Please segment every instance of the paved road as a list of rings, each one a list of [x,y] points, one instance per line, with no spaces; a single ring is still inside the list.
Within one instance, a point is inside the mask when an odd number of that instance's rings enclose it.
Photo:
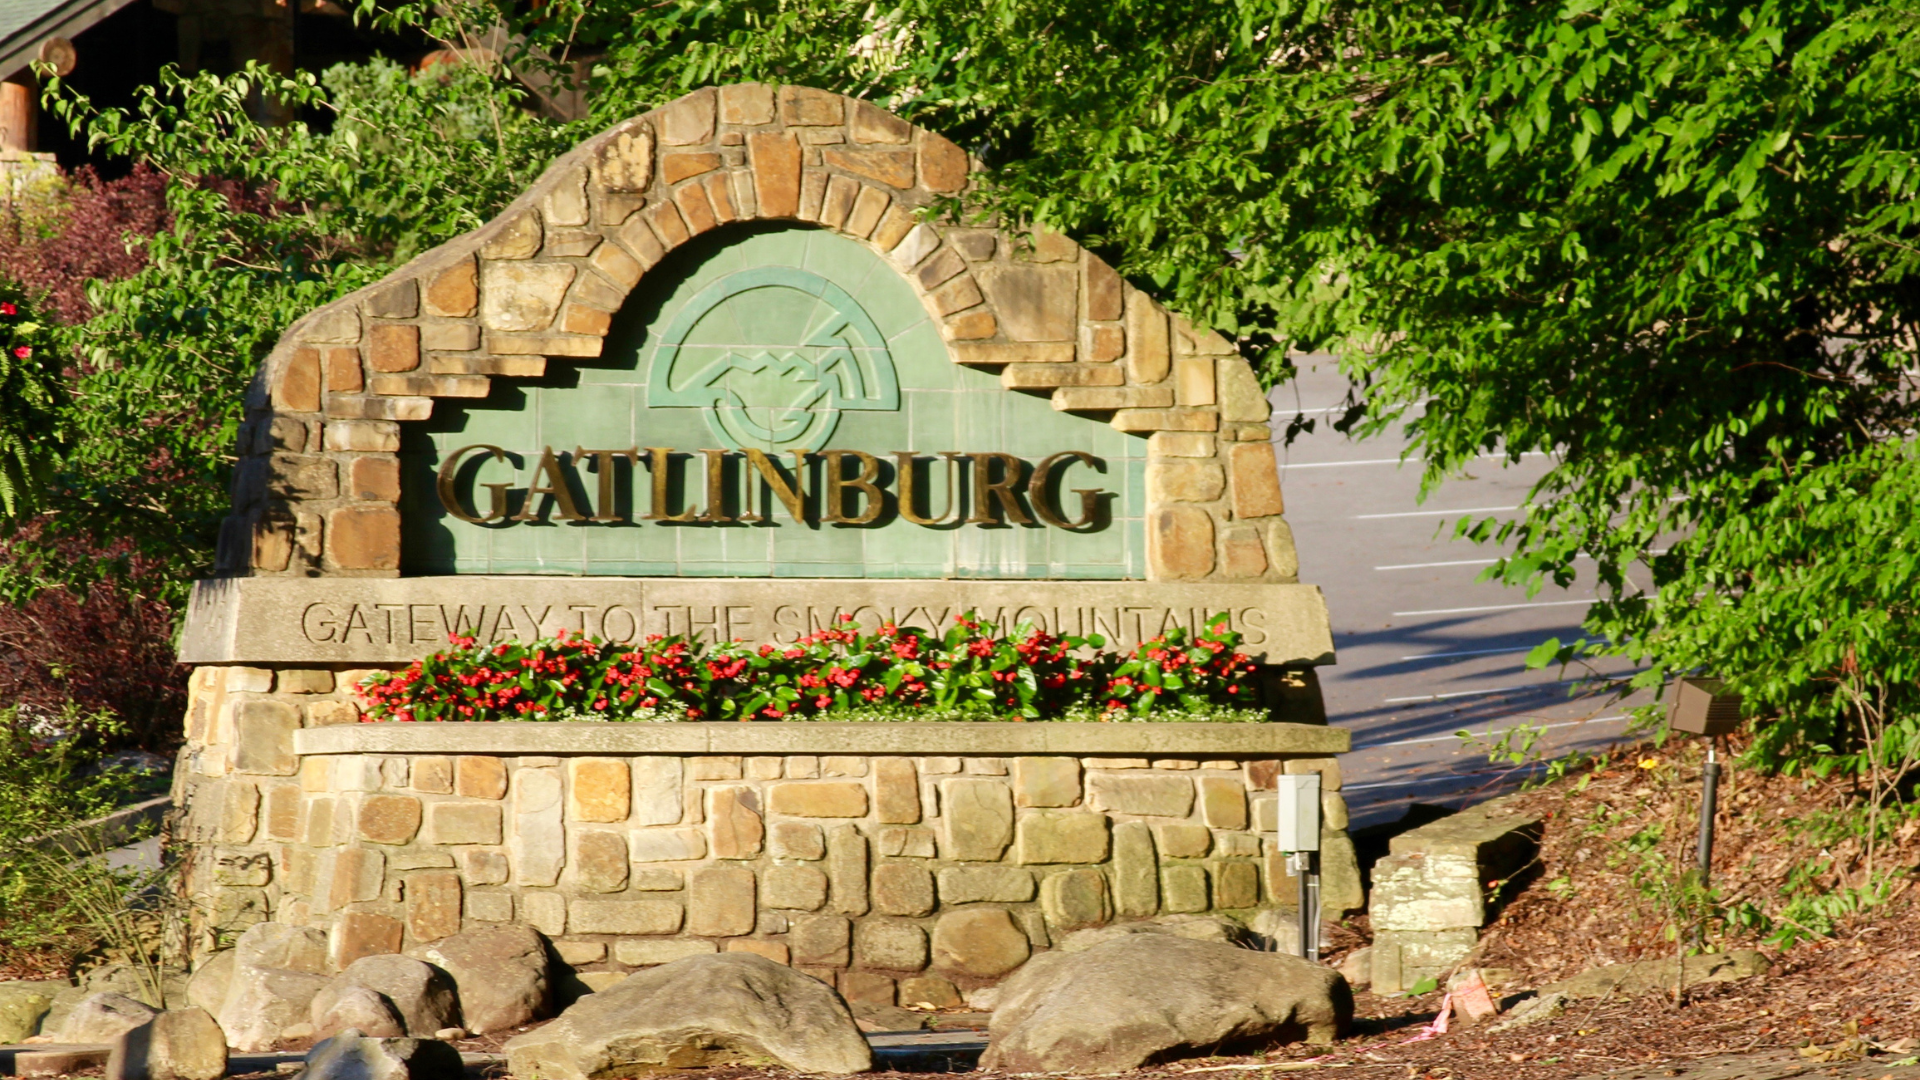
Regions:
[[[1421,463],[1399,461],[1407,443],[1399,432],[1357,442],[1331,430],[1347,387],[1328,356],[1301,359],[1301,377],[1273,393],[1276,438],[1288,515],[1299,550],[1302,580],[1323,587],[1331,613],[1339,664],[1319,671],[1331,723],[1354,730],[1356,752],[1344,760],[1345,783],[1356,827],[1394,818],[1412,801],[1453,803],[1510,782],[1454,732],[1497,733],[1521,723],[1552,725],[1541,744],[1560,750],[1606,745],[1623,732],[1623,704],[1600,697],[1573,698],[1558,670],[1528,671],[1525,654],[1546,637],[1578,637],[1591,581],[1563,591],[1550,587],[1530,600],[1521,589],[1474,581],[1498,552],[1452,536],[1454,522],[1468,509],[1480,516],[1509,516],[1547,466],[1541,456],[1510,466],[1492,458],[1466,478],[1447,482],[1422,503],[1418,500]],[[1289,419],[1303,410],[1318,426],[1286,447],[1279,438]]]

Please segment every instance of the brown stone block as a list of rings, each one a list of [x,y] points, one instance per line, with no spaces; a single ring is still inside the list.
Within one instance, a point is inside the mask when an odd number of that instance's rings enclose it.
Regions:
[[[623,834],[615,830],[597,829],[569,829],[569,871],[575,884],[586,891],[598,893],[617,892],[627,887],[630,873],[626,840]]]
[[[710,172],[720,167],[721,161],[719,154],[710,152],[678,152],[661,155],[661,178],[670,186],[683,180]]]
[[[944,316],[979,305],[984,301],[977,283],[971,275],[962,275],[951,280],[930,295],[936,312]]]
[[[360,457],[353,459],[349,468],[349,497],[361,501],[397,502],[401,496],[399,464],[397,458],[383,457]]]
[[[713,865],[694,870],[689,879],[687,932],[698,936],[742,936],[753,932],[756,919],[756,880],[752,869],[743,866]]]
[[[1129,346],[1126,361],[1130,382],[1142,385],[1157,383],[1166,377],[1170,369],[1169,329],[1166,313],[1138,290],[1129,288],[1125,290],[1126,338]]]
[[[1097,256],[1089,253],[1085,256],[1085,290],[1086,318],[1095,321],[1111,321],[1121,319],[1123,312],[1123,282],[1117,272]]]
[[[864,101],[855,101],[848,128],[854,141],[859,143],[906,144],[910,142],[913,128],[907,122]]]
[[[724,86],[719,89],[719,118],[721,123],[736,125],[762,125],[771,123],[774,117],[773,87],[763,84],[752,83]]]
[[[679,246],[692,237],[687,224],[672,201],[657,203],[644,214],[665,249],[670,250]]]
[[[952,278],[967,271],[966,263],[958,253],[950,247],[942,247],[916,271],[916,277],[923,288],[931,290]]]
[[[882,757],[874,759],[873,766],[876,816],[880,822],[894,824],[913,824],[922,820],[917,773],[910,759],[898,757]]]
[[[1221,497],[1225,490],[1226,478],[1223,469],[1214,462],[1184,459],[1149,462],[1147,473],[1147,496],[1150,504],[1173,502],[1211,502]]]
[[[936,843],[934,830],[927,828],[890,827],[879,830],[877,843],[880,854],[889,857],[904,857],[930,859],[936,857]]]
[[[303,808],[301,788],[297,783],[271,785],[266,794],[265,833],[266,839],[292,843],[299,839]]]
[[[822,160],[827,167],[840,169],[900,189],[913,188],[915,179],[915,153],[910,150],[884,150],[829,147],[822,151]]]
[[[333,461],[323,456],[298,454],[276,453],[268,461],[269,475],[268,487],[271,497],[295,501],[332,499],[337,493],[337,470]]]
[[[363,390],[365,384],[359,348],[354,346],[336,346],[325,349],[326,383],[328,391],[334,393],[357,393]]]
[[[983,308],[965,312],[949,319],[945,323],[945,336],[951,341],[965,341],[989,338],[997,334],[997,322],[991,312]]]
[[[958,192],[964,188],[968,179],[969,163],[965,151],[945,138],[923,130],[920,134],[918,163],[921,184],[930,191],[939,193]]]
[[[823,858],[825,854],[824,836],[819,826],[800,822],[775,822],[772,828],[772,855],[777,858],[815,860]]]
[[[935,905],[934,878],[924,866],[908,863],[884,863],[874,870],[871,896],[873,909],[883,914],[905,916],[923,916],[931,913]]]
[[[867,840],[857,827],[849,823],[832,826],[827,832],[827,872],[829,879],[831,908],[836,912],[848,915],[864,915],[869,909],[868,876],[869,855]]]
[[[1105,861],[1109,850],[1109,822],[1106,815],[1079,811],[1055,811],[1041,810],[1022,815],[1018,825],[1015,860],[1024,864],[1090,864]]]
[[[1076,275],[1071,267],[1056,265],[1013,265],[993,267],[991,271],[982,271],[982,286],[1008,338],[1015,341],[1073,341],[1077,324]]]
[[[1069,807],[1077,805],[1081,798],[1081,769],[1078,759],[1070,757],[1023,757],[1014,759],[1012,767],[1013,788],[1016,805],[1023,807]]]
[[[1271,443],[1246,443],[1233,446],[1229,452],[1233,486],[1233,510],[1236,518],[1246,519],[1281,515],[1284,511],[1284,503],[1278,479],[1276,458]]]
[[[327,550],[329,560],[334,566],[345,569],[397,570],[399,565],[400,531],[399,513],[391,507],[347,507],[334,510],[328,515]]]
[[[420,827],[422,812],[419,800],[409,795],[377,794],[368,797],[361,806],[358,821],[360,837],[367,842],[391,845],[405,844],[412,840]]]
[[[238,700],[231,704],[233,729],[232,767],[235,772],[274,775],[293,775],[297,765],[292,746],[293,733],[299,726],[299,713],[289,703],[263,698]]]
[[[399,428],[397,423],[366,420],[339,420],[326,423],[323,437],[325,448],[329,451],[387,453],[397,452],[399,448]]]
[[[675,203],[679,208],[688,228],[692,234],[697,235],[715,228],[719,223],[703,186],[699,184],[687,184],[674,190],[673,197]]]
[[[767,218],[790,218],[798,215],[802,177],[802,151],[794,136],[783,132],[755,132],[748,135],[748,153],[759,204],[759,216]]]
[[[829,228],[840,229],[852,208],[854,199],[861,186],[858,182],[845,177],[835,176],[830,178],[823,200],[819,218],[820,223]]]
[[[508,880],[510,867],[505,853],[498,850],[468,849],[460,852],[461,864],[467,881],[473,885],[502,884]]]
[[[274,397],[275,404],[279,409],[289,412],[316,412],[320,410],[321,392],[321,370],[319,349],[302,347],[293,350],[280,376]]]
[[[848,919],[835,915],[812,915],[793,919],[788,937],[794,964],[829,967],[843,967],[850,962],[851,925]]]
[[[1277,777],[1283,773],[1283,763],[1276,759],[1259,759],[1246,762],[1247,784],[1251,789],[1272,791],[1277,787]]]
[[[1212,516],[1200,508],[1176,505],[1154,508],[1148,516],[1148,557],[1150,580],[1180,581],[1204,578],[1214,569],[1214,526]]]
[[[1249,527],[1235,526],[1226,530],[1222,540],[1221,571],[1229,577],[1246,578],[1256,577],[1265,573],[1268,565],[1263,544],[1258,530]]]
[[[492,845],[502,843],[502,809],[497,802],[435,802],[427,810],[428,836],[431,843],[446,845],[484,844]],[[416,784],[418,779],[416,764]]]
[[[917,220],[912,210],[897,202],[888,208],[871,238],[876,247],[883,251],[892,252],[916,226]]]
[[[849,818],[864,817],[868,811],[868,798],[865,785],[851,782],[823,782],[807,783],[785,782],[769,787],[769,809],[771,813],[802,817],[827,818]]]
[[[845,101],[839,95],[811,88],[790,85],[779,88],[780,109],[783,121],[787,126],[830,126],[842,124],[845,118]]]
[[[730,786],[712,789],[709,796],[710,802],[709,816],[713,857],[721,859],[745,859],[757,857],[761,853],[765,832],[763,820],[758,810],[759,803],[757,789],[746,786]]]
[[[734,198],[728,175],[712,175],[703,180],[701,185],[705,191],[717,220],[723,224],[739,220],[741,216]]]
[[[1082,360],[1095,363],[1109,363],[1123,355],[1125,348],[1125,331],[1119,327],[1088,327],[1086,331],[1086,339],[1083,348]],[[1170,395],[1167,404],[1172,404]]]
[[[402,946],[403,928],[399,921],[385,915],[363,912],[345,912],[338,917],[329,935],[329,962],[337,971],[364,957],[397,953]]]
[[[1086,927],[1102,925],[1112,919],[1112,910],[1105,876],[1099,870],[1084,869],[1052,874],[1041,883],[1040,898],[1047,925],[1055,932],[1065,932]]]
[[[817,910],[826,903],[829,882],[826,875],[812,866],[775,865],[766,869],[761,896],[762,903],[770,908],[810,911]]]
[[[932,937],[932,959],[935,967],[955,974],[977,978],[994,978],[1007,973],[1026,961],[1031,951],[1029,940],[1005,910],[974,908],[945,912],[935,925]]]
[[[1286,759],[1283,764],[1286,775],[1302,775],[1315,772],[1320,773],[1322,791],[1340,791],[1342,784],[1342,770],[1338,759],[1330,757],[1304,757]]]
[[[380,898],[385,874],[384,857],[379,851],[359,847],[348,847],[335,852],[328,907],[338,911],[352,903],[373,901]]]
[[[390,373],[414,371],[420,364],[419,333],[417,325],[377,323],[370,330],[368,352],[369,364],[373,371]]]
[[[431,314],[456,318],[471,316],[478,302],[477,266],[474,259],[470,256],[454,263],[439,272],[427,286],[425,297],[426,307]]]
[[[417,941],[430,942],[459,933],[462,920],[462,885],[458,874],[451,871],[430,871],[412,874],[406,880],[406,921],[408,930]]]
[[[724,952],[748,952],[756,954],[783,965],[790,963],[790,951],[787,945],[779,942],[744,938],[737,938],[727,941]]]
[[[630,815],[631,779],[627,764],[621,760],[606,758],[575,758],[568,761],[570,791],[568,816],[575,821],[600,822],[622,822]]]
[[[467,755],[456,758],[455,777],[455,789],[457,794],[467,798],[500,799],[504,797],[507,789],[507,775],[504,761],[496,757]]]
[[[848,234],[858,238],[865,238],[872,234],[877,227],[891,201],[891,197],[879,189],[869,186],[863,186],[842,229]]]
[[[1255,862],[1223,862],[1214,867],[1214,892],[1213,903],[1216,908],[1238,910],[1256,907],[1259,902],[1259,869]]]

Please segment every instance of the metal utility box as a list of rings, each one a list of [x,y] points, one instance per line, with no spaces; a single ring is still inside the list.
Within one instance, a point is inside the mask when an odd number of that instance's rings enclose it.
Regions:
[[[1673,731],[1709,736],[1729,734],[1740,729],[1742,718],[1742,696],[1722,693],[1723,680],[1708,678],[1685,678],[1674,681],[1668,719],[1669,726]]]
[[[1275,845],[1278,850],[1292,852],[1311,852],[1320,850],[1321,800],[1321,775],[1316,772],[1297,775],[1276,776],[1277,802],[1277,824]]]

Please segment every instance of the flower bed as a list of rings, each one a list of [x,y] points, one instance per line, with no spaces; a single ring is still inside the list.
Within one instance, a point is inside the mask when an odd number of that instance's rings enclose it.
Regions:
[[[685,636],[653,636],[634,646],[566,632],[539,641],[482,646],[469,637],[396,673],[371,677],[360,686],[367,721],[608,720],[1161,720],[1262,721],[1270,717],[1253,703],[1253,661],[1236,649],[1241,637],[1218,615],[1197,635],[1176,629],[1128,651],[1108,650],[1101,635],[1059,637],[1023,625],[1006,634],[968,612],[944,634],[888,624],[866,633],[846,615],[840,625],[804,636],[790,646],[703,643]]]

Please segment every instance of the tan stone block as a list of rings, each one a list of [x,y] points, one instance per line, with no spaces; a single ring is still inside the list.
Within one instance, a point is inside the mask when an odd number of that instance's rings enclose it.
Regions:
[[[937,314],[944,316],[979,306],[983,301],[983,296],[973,275],[962,275],[949,281],[934,291],[930,298]]]
[[[1221,909],[1242,910],[1256,907],[1259,903],[1259,872],[1257,863],[1248,861],[1218,863],[1214,868],[1214,906]]]
[[[687,184],[675,190],[673,194],[674,205],[678,207],[690,234],[698,235],[717,227],[719,220],[713,209],[704,187],[698,184]]]
[[[888,857],[905,857],[930,859],[936,856],[935,832],[928,828],[891,827],[880,830],[877,836],[877,843],[880,855]]]
[[[921,821],[918,776],[911,759],[900,757],[882,757],[874,759],[873,765],[876,818],[882,823],[911,824]]]
[[[1266,572],[1268,562],[1258,529],[1236,526],[1227,529],[1222,538],[1221,571],[1229,577],[1247,578],[1260,576]]]
[[[853,963],[861,968],[895,971],[918,971],[926,967],[929,960],[927,934],[918,924],[901,920],[885,919],[864,919],[855,924],[853,931]],[[890,981],[886,990],[891,1001],[892,985]]]
[[[1239,777],[1202,776],[1198,781],[1200,805],[1204,822],[1215,829],[1237,830],[1246,828],[1248,819],[1245,786]]]
[[[783,965],[790,963],[790,951],[788,946],[780,942],[743,938],[729,939],[724,952],[748,952],[756,954]]]
[[[936,968],[967,977],[989,979],[1005,974],[1026,961],[1031,951],[1028,939],[1005,910],[973,908],[944,912],[935,925],[932,938],[932,961]]]
[[[771,853],[775,858],[813,860],[824,858],[825,852],[824,836],[819,826],[800,822],[775,822],[772,827]]]
[[[869,910],[868,881],[869,854],[867,840],[854,824],[842,823],[827,829],[827,848],[826,871],[829,878],[831,907],[833,911],[848,915],[863,915]]]
[[[790,218],[798,215],[802,180],[802,153],[798,142],[792,134],[781,132],[755,132],[748,135],[748,155],[759,205],[760,216],[767,218]]]
[[[642,124],[634,124],[614,135],[601,149],[597,163],[596,176],[600,184],[610,192],[643,192],[651,184],[654,156],[654,140],[651,132]],[[618,224],[626,215],[617,211],[606,224]],[[603,215],[611,203],[621,202],[618,198],[602,199]],[[637,201],[637,196],[628,196],[633,200]]]
[[[550,938],[557,937],[566,931],[569,911],[568,900],[564,895],[552,892],[522,892],[517,898],[520,920]],[[618,902],[600,901],[600,903],[614,903]]]
[[[1282,514],[1285,508],[1279,484],[1275,454],[1271,443],[1244,443],[1233,446],[1229,452],[1233,483],[1233,511],[1236,518],[1255,518]]]
[[[967,861],[998,861],[1013,838],[1013,808],[1011,791],[1007,784],[997,780],[977,779],[960,779],[941,782],[941,800],[945,813],[947,836],[946,857]]]
[[[607,954],[607,945],[603,942],[573,941],[556,941],[552,945],[563,962],[573,965],[603,961]]]
[[[756,905],[756,877],[749,867],[728,865],[711,865],[695,870],[689,878],[687,933],[703,936],[739,936],[752,933],[755,925]]]
[[[1308,773],[1317,772],[1321,774],[1321,787],[1323,792],[1340,790],[1342,785],[1342,774],[1339,759],[1331,757],[1319,757],[1315,758],[1289,758],[1284,761],[1284,770],[1287,775],[1304,775]]]
[[[425,793],[452,794],[452,759],[444,756],[422,756],[412,759],[410,785],[415,790]]]
[[[776,756],[755,756],[746,758],[743,764],[744,774],[747,779],[760,780],[780,779],[783,774],[784,759]]]
[[[387,852],[387,863],[389,872],[395,872],[424,869],[451,869],[457,864],[452,853],[435,849],[415,847]]]
[[[639,825],[662,825],[679,823],[683,816],[683,763],[678,757],[648,756],[633,759],[630,765],[633,780],[632,821]]]
[[[935,193],[958,192],[966,186],[970,167],[965,151],[945,138],[923,130],[919,135],[919,165],[921,186]]]
[[[1154,825],[1160,855],[1167,858],[1200,858],[1208,854],[1212,841],[1212,832],[1203,825],[1187,823]]]
[[[377,900],[381,895],[385,873],[384,857],[379,851],[358,847],[348,847],[334,853],[328,905],[331,910],[339,910],[353,903]]]
[[[813,915],[793,919],[788,937],[794,965],[842,967],[850,962],[851,925],[848,919],[837,915]]]
[[[1184,502],[1212,502],[1224,494],[1226,481],[1224,471],[1215,462],[1187,459],[1150,461],[1147,470],[1147,490],[1149,503]]]
[[[233,741],[231,764],[234,772],[289,776],[296,772],[297,764],[292,745],[293,733],[300,725],[299,714],[291,704],[266,698],[230,700]]]
[[[1024,864],[1095,863],[1105,861],[1109,848],[1109,822],[1105,815],[1080,811],[1043,811],[1022,814],[1018,824],[1015,860]]]
[[[775,865],[766,869],[763,882],[762,901],[766,907],[810,911],[817,910],[826,903],[829,882],[826,875],[812,866]]]
[[[1105,924],[1112,919],[1112,910],[1105,877],[1099,870],[1083,869],[1053,874],[1043,879],[1040,890],[1041,904],[1049,928],[1056,933]]]
[[[921,916],[931,913],[935,904],[934,882],[931,874],[923,866],[907,863],[885,863],[875,868],[872,885],[872,901],[874,909],[882,914],[906,916]]]
[[[329,797],[320,797],[309,800],[305,812],[306,819],[303,834],[308,845],[314,847],[326,847],[338,841],[334,837],[332,827],[335,814],[334,800]]]
[[[636,966],[648,966],[667,963],[693,956],[715,954],[718,950],[717,945],[709,941],[677,939],[657,940],[627,940],[615,942],[613,947],[614,959],[620,963]]]
[[[336,970],[342,970],[358,960],[370,956],[394,954],[401,950],[403,939],[403,926],[400,921],[384,915],[365,912],[343,912],[335,921],[328,936],[329,963]]]
[[[1120,917],[1142,918],[1154,915],[1158,909],[1158,861],[1151,832],[1146,824],[1139,822],[1123,822],[1114,824],[1112,835],[1113,853],[1111,866],[1113,907]]]
[[[569,787],[568,818],[577,821],[608,823],[625,821],[630,813],[631,782],[628,767],[624,761],[607,758],[575,758],[568,761]]]
[[[788,126],[833,126],[843,124],[845,117],[845,101],[839,95],[828,92],[800,86],[787,85],[778,89],[782,120]]]
[[[771,123],[774,117],[773,87],[767,85],[750,83],[719,87],[719,118],[722,123],[737,125],[762,125]]]
[[[857,238],[867,238],[877,227],[892,199],[888,194],[875,187],[863,185],[842,228],[848,234]]]
[[[481,319],[489,330],[511,332],[541,331],[551,326],[577,270],[573,264],[561,262],[487,262],[482,269]]]
[[[630,859],[635,862],[668,862],[698,860],[708,855],[705,835],[697,828],[652,828],[633,830],[629,835]]]
[[[769,810],[773,813],[801,817],[828,818],[845,818],[864,817],[868,811],[868,795],[864,784],[848,782],[820,782],[806,783],[784,782],[769,786]]]
[[[462,798],[499,799],[504,798],[507,788],[506,764],[499,757],[464,755],[455,760],[455,790]]]
[[[480,249],[480,257],[487,260],[523,260],[531,258],[540,249],[543,233],[542,224],[537,211],[525,210],[495,229]]]
[[[1023,903],[1033,900],[1037,892],[1033,873],[1017,867],[992,866],[941,867],[938,877],[938,895],[942,904],[953,905],[987,902],[996,903]]]
[[[400,845],[410,842],[419,829],[422,814],[419,799],[410,796],[382,794],[368,796],[361,807],[358,817],[360,838],[368,842],[391,845]]]
[[[1223,421],[1238,423],[1265,423],[1270,417],[1270,407],[1266,396],[1248,362],[1239,356],[1219,357],[1215,362],[1220,415]]]
[[[567,903],[567,924],[577,934],[658,935],[675,933],[681,929],[685,914],[682,905],[676,901],[656,899],[637,900],[574,899]]]
[[[1085,292],[1086,318],[1095,321],[1109,321],[1121,319],[1123,312],[1123,281],[1115,270],[1097,256],[1090,253],[1085,255]]]
[[[1267,523],[1267,551],[1273,571],[1283,581],[1296,581],[1298,574],[1298,558],[1290,526],[1286,521],[1276,518]]]
[[[455,262],[438,272],[427,286],[425,300],[429,313],[446,317],[459,318],[470,316],[478,303],[477,265],[474,259],[470,256]]]
[[[819,757],[812,755],[792,755],[785,759],[784,775],[790,779],[807,779],[818,778],[820,774]]]
[[[675,892],[685,887],[684,876],[680,870],[666,867],[642,866],[633,868],[629,887],[635,891]]]
[[[895,1002],[895,982],[891,977],[868,971],[843,971],[838,974],[837,983],[841,995],[850,1005],[876,1007],[892,1007]]]
[[[924,774],[933,775],[959,774],[962,770],[961,758],[949,756],[938,757],[923,757],[918,759],[919,770]]]
[[[1162,893],[1164,910],[1170,913],[1189,913],[1206,911],[1210,906],[1207,872],[1199,866],[1169,866],[1162,869]]]
[[[465,849],[458,853],[465,878],[469,883],[479,885],[505,883],[509,877],[509,863],[505,852],[495,849]]]
[[[1157,770],[1180,771],[1195,771],[1199,769],[1201,763],[1197,760],[1185,758],[1153,759],[1150,766]]]
[[[274,404],[285,412],[316,412],[320,409],[322,380],[319,350],[312,348],[298,348],[293,350],[281,372],[274,394]]]
[[[359,722],[360,713],[357,707],[350,701],[336,701],[323,700],[308,702],[305,706],[309,727],[321,727],[355,723]]]
[[[952,1010],[964,1007],[964,999],[951,981],[938,976],[917,976],[901,980],[898,984],[898,1000],[901,1007],[930,1010]]]
[[[1128,346],[1126,362],[1130,382],[1142,385],[1157,383],[1168,375],[1170,364],[1167,315],[1143,293],[1128,286],[1125,293],[1126,338]]]
[[[626,888],[629,878],[628,848],[624,835],[616,830],[576,828],[568,830],[569,859],[568,872],[573,883],[579,888],[589,892],[604,893],[618,892]]]
[[[1008,339],[1017,342],[1073,342],[1077,326],[1077,276],[1071,267],[1058,265],[1039,266],[1016,264],[981,271],[979,275],[982,287]],[[1158,380],[1135,380],[1146,383]]]
[[[1206,511],[1193,506],[1171,505],[1151,509],[1148,519],[1148,561],[1150,581],[1176,581],[1201,579],[1210,574],[1214,566],[1214,520]]]
[[[669,185],[677,184],[686,179],[713,171],[721,166],[720,154],[711,152],[678,152],[661,155],[662,180]]]
[[[287,842],[297,841],[300,837],[304,809],[300,785],[296,783],[275,784],[268,788],[264,801],[266,806],[265,821],[265,839]]]
[[[336,394],[361,392],[365,387],[364,371],[361,365],[360,351],[356,346],[330,347],[324,351],[326,369],[326,386],[328,391]]]
[[[887,211],[870,239],[879,250],[893,252],[915,228],[919,222],[911,210],[896,201]]]
[[[280,692],[291,694],[321,694],[332,693],[336,686],[335,673],[325,669],[281,669],[276,676]]]
[[[982,308],[963,312],[948,319],[944,323],[945,336],[951,341],[973,341],[993,337],[998,331],[998,323],[991,311]],[[970,277],[967,282],[972,283]]]
[[[396,503],[400,497],[400,480],[398,460],[385,457],[360,457],[353,460],[349,469],[349,497],[358,500]]]
[[[462,922],[462,884],[458,874],[450,871],[428,871],[412,874],[406,880],[406,928],[417,942],[430,942],[458,933]]]
[[[659,109],[660,137],[663,145],[690,145],[709,141],[713,136],[716,105],[716,95],[712,88],[704,88],[686,95]]]
[[[1186,458],[1213,458],[1218,450],[1215,436],[1206,433],[1162,431],[1156,432],[1149,437],[1149,458],[1181,457]]]
[[[915,156],[912,150],[890,150],[829,147],[823,150],[822,159],[826,166],[841,170],[900,189],[913,188],[915,177]]]
[[[1215,405],[1215,361],[1209,357],[1180,357],[1173,362],[1173,373],[1177,404],[1184,407],[1204,407]]]
[[[1262,854],[1260,840],[1258,836],[1242,832],[1222,832],[1215,835],[1217,851],[1221,856],[1240,858],[1257,858]]]
[[[1218,415],[1213,409],[1176,407],[1151,409],[1128,409],[1117,412],[1110,422],[1115,429],[1132,433],[1144,433],[1166,431],[1213,432],[1218,428]]]
[[[912,126],[905,121],[866,102],[856,101],[853,106],[849,124],[849,131],[854,141],[862,143],[905,144],[910,142],[912,135]]]
[[[1095,809],[1138,815],[1186,818],[1192,811],[1195,796],[1193,779],[1182,776],[1123,774],[1104,772],[1089,776],[1089,803]]]
[[[1336,791],[1322,791],[1322,825],[1329,831],[1344,832],[1348,829],[1350,821],[1348,805],[1343,797]]]
[[[737,755],[711,756],[688,758],[687,769],[687,778],[695,781],[730,780],[738,780],[743,778],[742,757]]]
[[[400,517],[393,507],[352,506],[333,510],[327,517],[327,553],[329,564],[344,569],[398,570],[400,545]]]
[[[466,919],[479,922],[509,923],[514,921],[514,898],[511,893],[501,892],[470,893],[466,894],[464,899]]]
[[[868,775],[869,765],[867,757],[856,755],[840,755],[821,757],[821,772],[823,776],[862,777]]]
[[[1077,805],[1081,796],[1080,764],[1077,759],[1069,757],[1026,757],[1014,759],[1012,766],[1013,788],[1016,805],[1023,807],[1064,807]]]
[[[420,364],[419,332],[417,327],[411,325],[375,323],[369,333],[368,364],[375,372],[403,372],[415,370]]]
[[[710,803],[708,813],[712,838],[712,855],[720,859],[746,859],[758,857],[762,849],[765,832],[757,790],[748,786],[729,786],[712,789],[709,794]]]

